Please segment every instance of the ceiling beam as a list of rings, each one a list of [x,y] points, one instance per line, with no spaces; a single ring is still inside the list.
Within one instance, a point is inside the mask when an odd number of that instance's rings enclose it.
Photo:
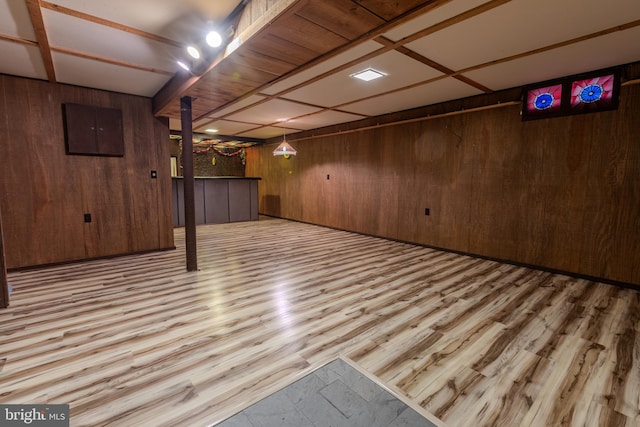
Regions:
[[[385,32],[420,15],[436,9],[452,1],[453,0],[430,0],[425,2],[421,5],[402,14],[369,32],[362,34],[348,43],[335,49],[329,53],[321,56],[283,75],[268,83],[248,92],[234,101],[235,102],[242,100],[259,93],[267,87],[276,84],[313,67],[331,58],[339,55],[366,41],[373,40]],[[279,97],[287,93],[340,71],[348,68],[357,63],[379,55],[384,52],[393,49],[398,46],[395,45],[391,46],[387,46],[359,58],[357,58],[342,66],[326,72],[311,79],[272,96],[266,97],[263,100],[235,111],[236,112],[244,110]],[[205,117],[229,106],[225,104],[207,112],[196,118],[197,119]],[[510,0],[499,0],[502,1],[512,1]]]
[[[162,88],[156,94],[153,98],[153,110],[154,114],[159,115],[163,109],[173,102],[175,102],[189,89],[194,85],[206,74],[225,58],[225,49],[223,49],[217,57],[210,63],[205,71],[198,75],[194,75],[188,72],[179,72]],[[240,44],[245,42],[255,35],[261,30],[269,25],[271,21],[284,12],[299,0],[279,0],[261,16],[255,19],[245,28],[237,28],[236,37]],[[243,1],[239,5],[225,21],[222,27],[232,24],[235,25],[243,19],[244,8],[247,3]],[[196,121],[205,115],[201,115],[195,118]],[[247,10],[247,15],[251,12]]]
[[[39,0],[25,0],[36,37],[37,42],[39,47],[46,72],[48,80],[51,82],[56,82],[55,70],[54,68],[53,61],[46,31],[43,20],[42,12]]]

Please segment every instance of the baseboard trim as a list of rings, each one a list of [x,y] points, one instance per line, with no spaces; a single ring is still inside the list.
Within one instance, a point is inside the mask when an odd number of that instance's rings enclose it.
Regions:
[[[8,268],[6,272],[13,272],[33,270],[57,266],[72,264],[90,261],[110,259],[133,255],[142,255],[157,252],[161,252],[175,250],[177,246],[170,246],[161,248],[139,251],[115,254],[96,257],[83,258],[79,259],[67,260],[57,262],[25,266],[20,267]]]

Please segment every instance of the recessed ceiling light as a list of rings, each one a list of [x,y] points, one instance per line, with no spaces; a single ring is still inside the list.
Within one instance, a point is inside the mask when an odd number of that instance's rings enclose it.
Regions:
[[[218,129],[210,128],[205,130],[206,133],[217,133],[218,131]]]
[[[352,77],[365,81],[370,81],[381,77],[386,76],[386,74],[380,71],[376,70],[372,68],[368,68],[350,75]]]
[[[200,52],[196,47],[192,46],[188,46],[187,49],[188,54],[195,59],[199,59],[200,57]]]

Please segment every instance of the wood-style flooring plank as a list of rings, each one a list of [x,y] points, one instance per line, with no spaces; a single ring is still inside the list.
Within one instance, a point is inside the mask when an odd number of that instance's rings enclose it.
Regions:
[[[198,272],[185,272],[184,230],[175,229],[176,250],[86,262],[10,273],[8,278],[14,289],[10,308],[0,311],[0,403],[70,403],[72,426],[205,426],[222,420],[341,355],[411,403],[439,417],[443,426],[640,426],[640,291],[604,284],[311,225],[263,217],[257,222],[198,226]]]

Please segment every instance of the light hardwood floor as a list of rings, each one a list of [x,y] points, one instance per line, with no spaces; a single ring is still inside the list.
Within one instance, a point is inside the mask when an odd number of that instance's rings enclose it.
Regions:
[[[0,403],[70,403],[72,425],[161,426],[196,426],[214,424],[340,355],[451,426],[640,426],[640,292],[632,290],[315,226],[275,219],[198,228],[199,272],[185,272],[183,230],[176,230],[177,250],[12,273],[8,276],[14,287],[10,309],[0,311]]]

